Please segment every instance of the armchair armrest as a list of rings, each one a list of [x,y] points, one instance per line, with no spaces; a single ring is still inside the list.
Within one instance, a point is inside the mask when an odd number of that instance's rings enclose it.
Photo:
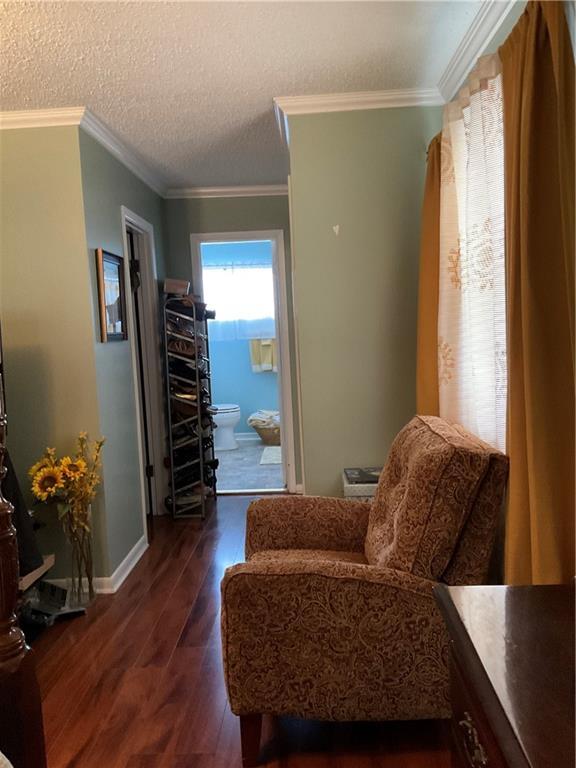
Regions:
[[[268,549],[324,549],[363,552],[371,503],[337,498],[306,496],[288,496],[286,497],[274,497],[256,500],[249,505],[247,513],[246,536],[246,559],[255,552]]]
[[[353,563],[303,560],[249,562],[228,568],[222,582],[222,638],[225,675],[232,711],[237,714],[264,713],[333,720],[394,719],[448,716],[447,634],[433,597],[434,582],[394,570]]]

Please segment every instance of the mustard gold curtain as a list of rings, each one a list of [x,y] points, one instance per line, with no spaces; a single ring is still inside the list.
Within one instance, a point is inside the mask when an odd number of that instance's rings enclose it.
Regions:
[[[502,64],[504,115],[506,227],[508,368],[508,410],[507,451],[511,459],[505,553],[506,581],[511,584],[568,582],[574,575],[574,256],[575,248],[574,235],[574,61],[562,2],[532,2],[499,52]]]
[[[421,221],[421,235],[419,281],[418,330],[417,345],[417,410],[420,414],[439,415],[438,362],[438,322],[439,276],[440,216],[441,144],[441,134],[433,139],[428,148],[426,181]]]

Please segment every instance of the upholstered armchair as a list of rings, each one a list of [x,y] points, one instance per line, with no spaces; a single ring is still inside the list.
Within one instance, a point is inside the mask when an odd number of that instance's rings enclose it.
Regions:
[[[438,718],[449,717],[447,653],[448,638],[432,594],[435,583],[480,584],[486,576],[507,476],[508,458],[460,428],[438,418],[416,416],[394,440],[373,503],[318,497],[263,498],[251,504],[247,512],[246,562],[227,569],[222,584],[222,636],[225,677],[232,711],[240,716],[244,766],[257,764],[262,713],[333,721]]]

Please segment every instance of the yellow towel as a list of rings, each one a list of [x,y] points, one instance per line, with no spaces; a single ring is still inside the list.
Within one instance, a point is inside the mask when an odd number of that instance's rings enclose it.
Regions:
[[[277,350],[276,339],[254,339],[250,341],[250,354],[252,370],[256,373],[268,371],[277,372]]]

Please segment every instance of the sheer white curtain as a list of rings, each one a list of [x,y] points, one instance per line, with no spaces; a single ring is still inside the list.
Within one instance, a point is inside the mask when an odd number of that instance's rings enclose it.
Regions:
[[[487,442],[501,449],[505,449],[507,387],[504,237],[504,175],[502,85],[498,55],[481,57],[456,99],[445,107],[441,154],[440,255],[438,342],[440,416],[461,424]]]

